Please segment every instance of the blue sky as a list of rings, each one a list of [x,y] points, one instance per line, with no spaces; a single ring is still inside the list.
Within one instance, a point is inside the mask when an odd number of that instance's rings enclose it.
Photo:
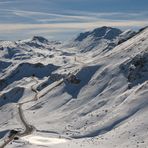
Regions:
[[[97,27],[104,26],[109,26],[118,27],[122,29],[132,28],[133,29],[139,28],[148,25],[148,0],[0,0],[0,39],[9,40],[13,40],[29,38],[35,35],[39,35],[44,36],[52,40],[66,40],[71,38],[80,32],[92,29]]]

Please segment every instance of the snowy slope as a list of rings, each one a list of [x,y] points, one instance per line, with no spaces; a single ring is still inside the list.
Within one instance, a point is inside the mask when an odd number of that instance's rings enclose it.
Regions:
[[[22,132],[25,128],[19,114],[18,109],[22,103],[23,116],[27,124],[33,126],[34,130],[30,134],[19,137],[21,138],[5,146],[9,148],[20,146],[25,148],[40,147],[44,146],[56,148],[73,148],[77,147],[94,148],[120,148],[134,148],[138,147],[143,148],[147,148],[148,142],[148,121],[147,117],[148,109],[148,36],[148,30],[147,28],[137,34],[128,31],[122,33],[118,30],[116,35],[110,39],[115,41],[117,36],[121,38],[126,37],[126,40],[107,52],[99,53],[98,50],[102,50],[101,45],[97,45],[87,53],[83,52],[79,52],[80,46],[70,47],[63,49],[65,46],[54,42],[50,42],[43,38],[39,37],[23,41],[11,42],[1,42],[2,49],[0,54],[1,58],[0,65],[1,72],[0,85],[0,137],[3,137],[10,129],[20,128]],[[78,83],[70,81],[71,75],[75,75]],[[83,34],[84,40],[86,41],[86,35]],[[2,138],[0,144],[4,142]],[[83,43],[82,39],[78,41]]]

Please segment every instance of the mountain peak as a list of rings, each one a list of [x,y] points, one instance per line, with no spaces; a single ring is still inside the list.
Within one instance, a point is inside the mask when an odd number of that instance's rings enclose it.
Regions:
[[[104,27],[100,27],[95,29],[94,30],[82,33],[81,32],[75,40],[76,41],[80,41],[78,42],[82,41],[89,36],[91,36],[95,38],[101,39],[102,38],[111,40],[114,39],[122,33],[123,32],[119,29],[105,26],[102,26]]]
[[[38,41],[42,43],[48,43],[48,40],[45,38],[41,36],[34,36],[32,39],[32,41]]]

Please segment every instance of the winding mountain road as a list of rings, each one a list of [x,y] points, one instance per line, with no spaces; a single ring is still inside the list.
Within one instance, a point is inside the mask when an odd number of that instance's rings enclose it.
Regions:
[[[9,139],[5,140],[4,139],[4,143],[0,146],[0,148],[3,148],[12,141],[14,140],[15,136],[19,136],[19,137],[28,135],[32,133],[35,129],[35,127],[31,125],[26,121],[23,111],[22,106],[27,103],[38,100],[38,91],[33,87],[38,84],[38,82],[33,76],[32,78],[36,83],[31,86],[31,90],[35,93],[35,95],[33,99],[22,103],[18,103],[17,106],[18,104],[18,113],[21,121],[25,128],[25,130],[21,133],[14,134],[11,136],[7,138]]]
[[[21,121],[25,128],[25,130],[23,133],[19,133],[16,135],[21,136],[25,136],[31,134],[35,129],[35,127],[29,124],[25,118],[22,107],[24,104],[34,101],[37,101],[38,99],[38,91],[33,87],[38,84],[38,81],[33,77],[31,78],[35,81],[35,85],[34,83],[31,87],[31,89],[35,94],[34,98],[31,100],[21,103],[18,104],[18,108],[19,114]]]
[[[21,136],[25,136],[31,134],[35,129],[36,128],[28,123],[27,122],[24,115],[22,107],[23,104],[19,104],[18,108],[19,114],[21,121],[25,128],[25,129],[23,133],[19,133],[16,135]]]

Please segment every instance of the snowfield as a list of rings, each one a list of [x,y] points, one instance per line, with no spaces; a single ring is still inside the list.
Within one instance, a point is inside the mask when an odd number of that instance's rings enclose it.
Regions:
[[[108,27],[102,27],[88,32],[82,33],[75,39],[65,43],[61,43],[56,41],[49,41],[45,38],[36,36],[31,39],[13,42],[9,41],[0,41],[0,132],[0,148],[14,148],[18,147],[27,148],[39,148],[43,147],[58,148],[120,148],[148,148],[148,58],[148,28],[143,29],[136,33],[130,30],[123,32],[119,29]]]

